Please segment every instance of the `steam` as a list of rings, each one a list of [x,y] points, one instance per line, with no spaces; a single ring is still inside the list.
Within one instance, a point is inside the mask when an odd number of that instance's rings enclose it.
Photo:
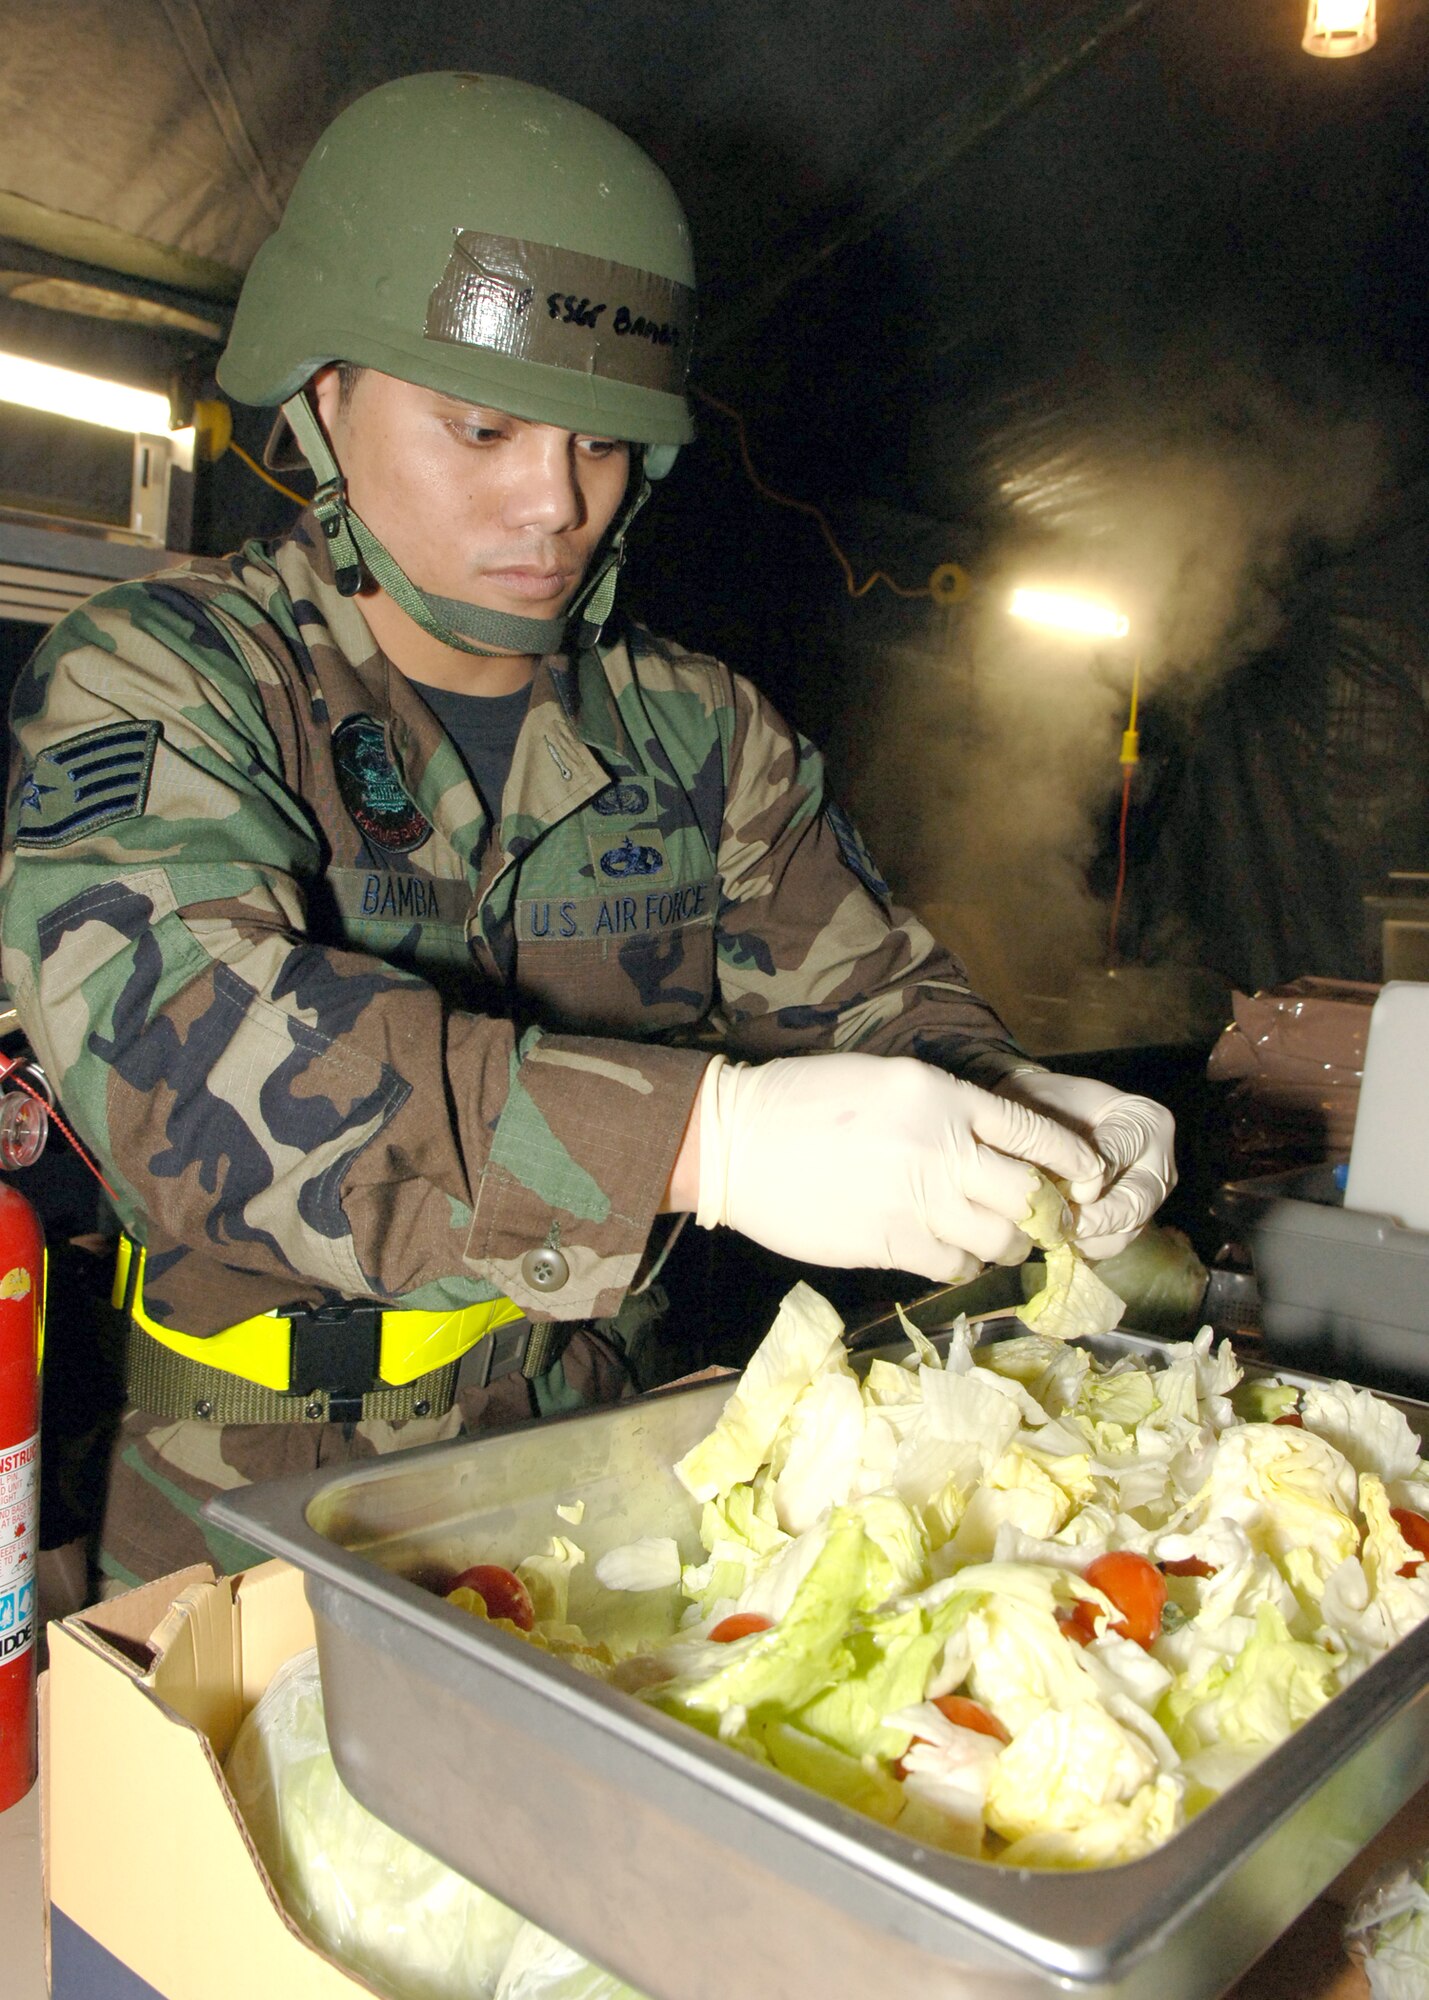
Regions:
[[[1034,1047],[1085,1046],[1192,1032],[1209,975],[1129,969],[1114,987],[1105,980],[1108,906],[1089,892],[1086,873],[1121,781],[1118,756],[1136,657],[1144,696],[1172,698],[1194,712],[1221,678],[1276,639],[1296,572],[1310,558],[1350,547],[1373,522],[1395,472],[1396,444],[1414,420],[1389,397],[1350,396],[1324,377],[1292,388],[1251,364],[1186,353],[1171,358],[1137,395],[1096,385],[1066,399],[1044,388],[1035,410],[997,425],[973,469],[996,499],[1002,528],[976,572],[980,589],[936,659],[913,648],[879,661],[879,713],[897,722],[887,735],[847,732],[852,805],[899,893],[967,958],[976,981]],[[1013,587],[1026,583],[1083,591],[1127,613],[1128,639],[1094,642],[1037,631],[1006,616]]]

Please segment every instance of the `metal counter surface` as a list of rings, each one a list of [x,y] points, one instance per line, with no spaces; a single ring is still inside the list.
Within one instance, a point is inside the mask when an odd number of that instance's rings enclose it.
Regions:
[[[712,1424],[734,1377],[531,1429],[473,1438],[225,1496],[210,1508],[225,1527],[304,1568],[317,1627],[333,1752],[348,1786],[381,1817],[659,2000],[725,2000],[736,1991],[771,2000],[854,2000],[895,1988],[903,2000],[1040,2000],[1067,1992],[1092,2000],[1208,2000],[1225,1993],[1429,1777],[1429,1625],[1409,1637],[1162,1848],[1124,1867],[1073,1874],[1004,1869],[921,1848],[443,1603],[419,1579],[479,1560],[513,1563],[557,1533],[573,1534],[592,1559],[573,1577],[571,1617],[599,1637],[602,1602],[588,1572],[604,1550],[649,1533],[670,1533],[694,1557],[699,1512],[669,1467]],[[1165,1353],[1164,1343],[1119,1334],[1093,1344],[1105,1356]],[[554,1509],[579,1499],[586,1513],[574,1529]],[[1422,1431],[1429,1408],[1404,1405]]]

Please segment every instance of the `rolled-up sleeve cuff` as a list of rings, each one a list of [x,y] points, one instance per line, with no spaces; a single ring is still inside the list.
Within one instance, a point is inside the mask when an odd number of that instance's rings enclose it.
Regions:
[[[470,1271],[502,1291],[533,1318],[566,1320],[612,1315],[635,1279],[654,1218],[659,1211],[708,1057],[697,1051],[620,1041],[539,1033],[524,1038],[478,1187],[464,1261]]]
[[[997,1048],[984,1048],[974,1052],[960,1052],[955,1062],[946,1066],[964,1080],[990,1091],[1016,1071],[1042,1068],[1031,1058],[1013,1046]]]

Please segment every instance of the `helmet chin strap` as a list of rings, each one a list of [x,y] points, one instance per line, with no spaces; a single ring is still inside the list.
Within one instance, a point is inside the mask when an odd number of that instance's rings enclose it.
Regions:
[[[283,412],[318,484],[310,507],[332,551],[336,587],[342,596],[355,596],[367,575],[426,633],[452,649],[478,657],[549,654],[560,650],[572,628],[578,647],[593,645],[612,610],[627,530],[651,491],[643,467],[572,602],[558,618],[542,619],[498,612],[479,605],[420,590],[350,505],[341,468],[304,390],[283,403]]]

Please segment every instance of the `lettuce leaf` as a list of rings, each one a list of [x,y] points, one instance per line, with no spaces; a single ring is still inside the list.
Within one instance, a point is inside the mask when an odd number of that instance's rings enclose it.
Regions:
[[[1129,1801],[1107,1805],[1072,1828],[1036,1829],[1013,1841],[998,1858],[1004,1866],[1030,1868],[1089,1868],[1115,1865],[1134,1860],[1164,1842],[1176,1829],[1183,1815],[1181,1788],[1176,1781],[1162,1775],[1140,1789]]]
[[[909,1732],[886,1720],[893,1712],[920,1703],[953,1627],[963,1622],[971,1607],[967,1598],[954,1598],[932,1608],[911,1608],[874,1617],[848,1637],[849,1658],[839,1681],[796,1713],[799,1725],[855,1757],[898,1758],[909,1747]]]
[[[1165,1696],[1157,1715],[1183,1757],[1214,1746],[1257,1748],[1275,1746],[1330,1699],[1337,1687],[1336,1662],[1321,1647],[1292,1638],[1278,1609],[1265,1602],[1257,1610],[1252,1638],[1233,1662],[1213,1668],[1197,1685],[1176,1687]]]
[[[991,1558],[999,1529],[1006,1525],[1014,1526],[1033,1539],[1048,1540],[1068,1521],[1073,1504],[1066,1490],[1036,1456],[1013,1443],[972,1494],[950,1544],[951,1553],[958,1561],[979,1562]]]
[[[1095,1701],[1085,1701],[1065,1710],[1044,1710],[1018,1731],[991,1768],[986,1805],[986,1818],[991,1828],[1009,1841],[1044,1832],[1068,1832],[1088,1827],[1110,1806],[1126,1803],[1159,1776],[1157,1761],[1144,1742],[1125,1728]]]
[[[777,1521],[787,1533],[797,1535],[809,1527],[825,1512],[848,1501],[864,1454],[866,1415],[859,1384],[851,1372],[830,1370],[816,1377],[800,1394],[789,1413],[783,1437],[785,1451],[782,1467],[772,1485]]]
[[[972,1658],[969,1687],[972,1694],[1001,1718],[1016,1737],[1049,1709],[1059,1712],[1096,1704],[1098,1693],[1076,1645],[1069,1641],[1055,1620],[1056,1603],[1068,1600],[1068,1579],[1063,1572],[1017,1567],[1004,1572],[994,1564],[950,1578],[949,1583],[965,1588],[978,1576],[1017,1575],[1025,1587],[1015,1595],[1005,1588],[983,1596],[969,1618],[967,1632]]]
[[[1391,1516],[1389,1496],[1380,1478],[1364,1472],[1359,1481],[1361,1510],[1367,1524],[1359,1559],[1348,1559],[1327,1578],[1320,1606],[1323,1621],[1322,1636],[1348,1654],[1358,1666],[1366,1664],[1429,1617],[1429,1577],[1421,1570],[1405,1577],[1399,1571],[1417,1557]]]
[[[1111,1331],[1120,1323],[1125,1304],[1094,1271],[1071,1240],[1071,1215],[1061,1191],[1046,1176],[1038,1175],[1027,1217],[1021,1225],[1033,1243],[1044,1251],[1047,1265],[1042,1288],[1017,1310],[1017,1316],[1035,1331],[1054,1339],[1071,1340]]]
[[[569,1589],[572,1572],[586,1560],[585,1551],[568,1537],[557,1535],[551,1537],[544,1551],[530,1555],[516,1565],[515,1572],[530,1596],[536,1621],[563,1624],[568,1620]]]
[[[1035,1331],[1059,1340],[1074,1340],[1112,1331],[1120,1322],[1125,1310],[1124,1303],[1069,1243],[1046,1251],[1046,1278],[1041,1290],[1017,1309],[1017,1317]]]
[[[821,1794],[887,1825],[893,1824],[904,1811],[905,1799],[900,1782],[876,1764],[867,1764],[799,1726],[775,1716],[752,1717],[746,1727],[774,1768],[809,1785]]]
[[[670,1684],[662,1693],[662,1704],[720,1716],[735,1707],[752,1710],[768,1705],[789,1710],[813,1698],[835,1675],[835,1661],[847,1653],[845,1636],[864,1588],[868,1545],[861,1522],[849,1515],[834,1515],[820,1551],[796,1589],[783,1619],[774,1627],[722,1647],[726,1657],[711,1674]]]
[[[1386,1484],[1411,1475],[1419,1466],[1419,1442],[1403,1413],[1379,1396],[1340,1381],[1307,1386],[1300,1399],[1300,1410],[1305,1428],[1327,1440],[1361,1473],[1370,1473]]]
[[[669,1536],[647,1536],[607,1551],[595,1564],[595,1575],[604,1588],[630,1592],[642,1592],[673,1587],[681,1581],[681,1565],[678,1544]]]
[[[754,1476],[766,1459],[783,1424],[803,1390],[828,1367],[846,1367],[842,1322],[834,1307],[802,1281],[785,1296],[772,1327],[752,1357],[712,1432],[675,1464],[675,1474],[697,1500],[707,1501]]]
[[[912,1739],[903,1755],[904,1785],[910,1794],[980,1834],[992,1768],[1003,1747],[1000,1739],[954,1724],[930,1699],[888,1716],[888,1726],[908,1731]]]
[[[1203,1486],[1177,1526],[1190,1533],[1196,1525],[1222,1519],[1242,1525],[1252,1547],[1275,1558],[1299,1593],[1314,1601],[1331,1571],[1358,1549],[1360,1535],[1354,1516],[1359,1485],[1353,1468],[1339,1451],[1311,1431],[1263,1424],[1233,1425],[1218,1438]]]
[[[523,1923],[511,1947],[494,2000],[643,2000],[636,1990],[591,1962],[534,1924]]]

